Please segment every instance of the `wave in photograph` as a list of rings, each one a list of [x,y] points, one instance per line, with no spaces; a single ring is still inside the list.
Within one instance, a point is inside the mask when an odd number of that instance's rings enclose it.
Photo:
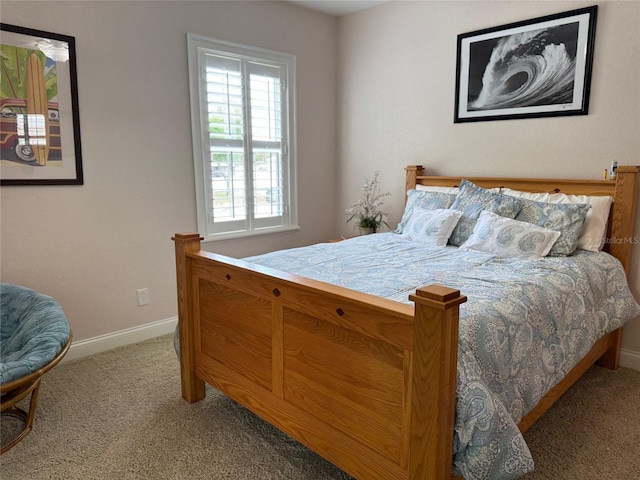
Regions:
[[[543,29],[511,35],[501,38],[493,49],[482,78],[482,88],[477,98],[469,103],[469,110],[487,110],[572,103],[576,66],[575,55],[570,54],[565,43],[557,43],[553,41],[554,34],[548,29]]]

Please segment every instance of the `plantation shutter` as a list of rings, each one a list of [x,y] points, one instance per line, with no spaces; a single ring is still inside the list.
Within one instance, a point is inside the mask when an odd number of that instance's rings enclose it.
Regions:
[[[288,226],[286,213],[287,191],[284,187],[287,181],[286,100],[286,66],[247,58],[237,58],[201,49],[201,63],[204,69],[201,97],[207,100],[203,122],[206,126],[205,151],[208,155],[205,162],[204,189],[207,207],[207,230],[213,234],[222,233],[250,231],[266,228]]]

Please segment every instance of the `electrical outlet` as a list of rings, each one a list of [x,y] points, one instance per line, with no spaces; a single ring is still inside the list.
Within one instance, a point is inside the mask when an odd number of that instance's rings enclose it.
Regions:
[[[137,290],[138,305],[141,306],[146,305],[150,303],[148,288],[143,288]]]

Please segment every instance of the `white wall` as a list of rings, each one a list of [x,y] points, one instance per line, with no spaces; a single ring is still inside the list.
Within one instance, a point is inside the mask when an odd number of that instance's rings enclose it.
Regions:
[[[186,34],[191,32],[297,55],[298,86],[297,111],[301,231],[207,246],[214,251],[239,256],[306,244],[334,236],[332,213],[335,209],[333,193],[335,173],[336,19],[282,2],[192,2],[184,1],[19,2],[1,1],[2,22],[76,37],[80,120],[85,186],[11,187],[1,188],[1,281],[23,284],[58,298],[66,312],[77,341],[174,317],[177,313],[172,234],[197,229],[196,221],[189,103]],[[149,287],[151,305],[137,306],[136,288]]]
[[[599,178],[614,159],[624,164],[640,164],[640,28],[640,2],[599,2],[589,116],[580,116],[453,124],[457,35],[463,33],[588,6],[593,2],[480,2],[396,1],[339,18],[339,157],[336,228],[344,234],[352,232],[344,223],[343,208],[352,204],[360,195],[362,176],[379,168],[382,178],[382,190],[393,193],[387,204],[391,220],[397,222],[402,212],[404,165],[423,164],[434,174],[540,177]],[[640,369],[640,323],[639,319],[629,323],[624,332],[623,343],[628,363],[633,360]],[[640,300],[640,250],[639,246],[634,252],[630,283],[636,298]],[[640,238],[640,220],[635,238]]]

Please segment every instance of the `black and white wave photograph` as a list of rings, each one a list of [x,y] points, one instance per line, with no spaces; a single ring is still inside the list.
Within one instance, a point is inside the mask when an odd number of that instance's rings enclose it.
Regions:
[[[455,122],[582,114],[588,114],[588,99],[594,41],[596,6],[583,9],[462,35],[458,36],[458,70],[457,77]]]

